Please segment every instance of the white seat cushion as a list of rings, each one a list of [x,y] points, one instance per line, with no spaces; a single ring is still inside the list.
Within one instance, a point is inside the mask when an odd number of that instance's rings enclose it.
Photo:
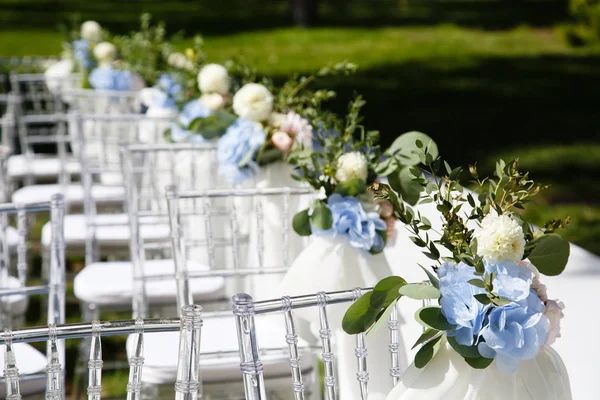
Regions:
[[[129,246],[130,232],[128,224],[129,220],[127,214],[103,214],[96,217],[97,222],[103,224],[96,227],[96,239],[100,245],[111,246]],[[64,221],[64,238],[67,246],[84,246],[86,238],[86,225],[85,216],[80,214],[74,214],[70,215],[66,215]],[[168,240],[170,233],[170,229],[168,223],[157,221],[155,225],[145,224],[141,226],[141,236],[146,241]],[[50,245],[51,237],[51,224],[47,223],[42,227],[41,243],[46,247]]]
[[[235,320],[233,315],[224,317],[204,319],[201,335],[201,354],[220,352],[231,352],[231,354],[218,357],[200,357],[200,367],[202,380],[206,382],[235,381],[241,381],[240,361],[238,351],[238,343]],[[178,356],[179,332],[168,332],[144,335],[144,364],[142,380],[149,383],[160,384],[174,383],[176,379]],[[286,332],[284,326],[273,323],[270,318],[257,317],[256,329],[258,343],[264,348],[283,348],[284,352],[276,352],[260,356],[264,366],[264,378],[271,378],[291,375],[289,363],[288,346],[285,339]],[[302,371],[307,371],[313,368],[313,355],[309,352],[301,352]],[[128,356],[131,352],[133,337],[128,337]],[[303,347],[308,346],[307,342],[299,337],[298,346]]]
[[[25,155],[22,154],[9,157],[7,164],[7,173],[10,178],[21,178],[28,175],[32,175],[41,178],[49,178],[58,176],[61,171],[61,160],[55,157],[41,157],[37,155],[33,158],[29,158]],[[81,166],[79,162],[73,159],[70,159],[66,161],[65,170],[68,174],[75,175],[79,174],[81,170]]]
[[[95,304],[99,306],[116,305],[129,305],[132,301],[133,282],[132,265],[130,261],[121,261],[117,262],[99,262],[88,265],[74,278],[74,294],[81,301]],[[207,277],[207,278],[190,279],[190,286],[194,299],[200,302],[221,299],[225,296],[224,292],[225,282],[222,277]],[[174,278],[167,278],[163,280],[146,281],[146,291],[149,303],[167,304],[176,302],[176,283]],[[174,276],[175,265],[172,259],[166,260],[149,260],[144,262],[145,276],[167,275]],[[206,271],[208,267],[195,262],[188,262],[188,271]]]
[[[9,249],[12,251],[15,250],[16,246],[18,245],[19,237],[17,229],[13,227],[7,227],[7,236]]]
[[[47,364],[46,356],[27,343],[15,343],[13,346],[18,369],[20,375],[33,374],[45,372],[46,362]],[[45,375],[41,375],[41,379],[29,379],[20,381],[20,393],[23,395],[35,393],[45,390],[46,382]],[[6,394],[4,382],[0,386],[0,397],[4,398]],[[4,348],[0,353],[0,365],[4,366]],[[4,368],[0,368],[0,375],[4,377]]]
[[[50,201],[52,195],[58,193],[63,193],[65,197],[65,201],[70,204],[81,204],[83,201],[83,186],[79,183],[67,185],[65,191],[59,184],[36,185],[28,186],[21,188],[15,191],[12,196],[12,201],[15,203],[29,204],[39,202]],[[124,188],[120,186],[107,186],[95,184],[92,188],[92,196],[98,202],[103,203],[115,203],[124,201]]]
[[[8,308],[9,312],[13,315],[18,315],[23,314],[26,312],[28,304],[28,296],[19,294],[17,295],[13,295],[2,297],[1,300],[7,303]],[[18,278],[13,276],[9,276],[7,281],[4,285],[0,285],[5,289],[14,289],[22,287]]]

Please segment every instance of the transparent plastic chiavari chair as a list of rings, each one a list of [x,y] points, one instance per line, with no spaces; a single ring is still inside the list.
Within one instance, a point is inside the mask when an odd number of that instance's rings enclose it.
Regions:
[[[48,324],[62,324],[65,320],[65,300],[66,295],[64,243],[62,239],[62,234],[64,214],[64,200],[62,195],[56,193],[49,202],[24,205],[8,203],[0,204],[0,322],[2,329],[9,330],[18,325],[27,308],[29,296],[44,294],[48,294],[47,309],[47,316]],[[49,210],[54,239],[50,246],[50,265],[47,283],[33,286],[27,286],[27,277],[30,260],[28,256],[27,225],[26,220],[29,215]],[[24,356],[18,365],[26,379],[23,392],[28,393],[35,393],[43,388],[45,381],[43,372],[46,365],[45,356],[34,348],[27,344],[14,345]],[[18,237],[15,276],[11,275],[11,260],[8,249],[10,244],[7,236],[8,215],[15,215],[17,223]],[[58,343],[55,350],[56,356],[64,362],[64,348],[63,343]],[[8,381],[13,375],[11,369],[5,369],[4,374]],[[9,355],[0,355],[1,362],[11,361]],[[6,392],[7,398],[10,393]]]
[[[298,334],[295,327],[294,310],[312,308],[319,317],[320,325],[319,334],[321,342],[321,352],[320,357],[324,366],[324,399],[334,400],[339,398],[336,370],[336,363],[355,363],[357,372],[354,387],[355,398],[368,399],[369,389],[369,375],[367,359],[368,351],[366,347],[365,333],[355,335],[355,348],[337,348],[332,340],[331,324],[339,323],[328,318],[328,309],[357,300],[366,289],[356,288],[352,290],[336,292],[322,292],[303,296],[289,297],[260,301],[254,301],[250,295],[243,293],[235,295],[233,299],[233,312],[235,316],[240,355],[240,367],[244,383],[246,400],[266,399],[270,390],[265,383],[266,367],[260,343],[272,344],[271,338],[263,339],[260,330],[260,322],[257,317],[263,315],[282,315],[282,322],[286,325],[285,338],[288,345],[289,363],[292,377],[291,386],[288,381],[288,399],[292,393],[294,399],[321,398],[319,393],[308,393],[302,369],[302,356],[299,352]],[[389,331],[390,379],[394,385],[398,382],[401,372],[399,365],[399,327],[397,308],[392,307],[386,326]],[[339,382],[348,385],[352,382]],[[384,359],[375,362],[385,362]]]
[[[18,116],[25,115],[31,115],[50,114],[65,111],[65,106],[60,98],[56,94],[51,92],[47,86],[44,74],[28,73],[11,73],[10,78],[11,89],[12,93],[19,97],[19,103],[17,109]]]
[[[47,342],[47,365],[40,375],[44,378],[41,390],[45,390],[45,398],[49,400],[65,400],[65,361],[58,350],[65,339],[86,339],[89,343],[89,359],[87,365],[88,378],[87,399],[100,400],[102,393],[102,384],[103,356],[102,337],[121,335],[131,335],[131,355],[128,359],[129,363],[129,376],[126,388],[128,400],[138,400],[144,398],[142,382],[144,359],[144,352],[148,350],[148,338],[162,332],[172,332],[178,336],[178,345],[174,355],[178,360],[177,377],[174,387],[176,400],[194,400],[201,397],[201,389],[199,379],[199,348],[202,323],[202,310],[200,306],[189,305],[182,309],[181,318],[165,319],[140,319],[121,321],[113,321],[70,324],[66,325],[50,324],[46,327],[41,327],[17,330],[6,330],[0,336],[0,344],[4,345],[4,362],[6,398],[10,400],[20,400],[28,383],[20,377],[21,361],[26,355],[18,345],[30,342]],[[168,398],[173,396],[172,391]]]
[[[287,266],[271,264],[261,257],[257,257],[255,264],[248,261],[248,233],[241,229],[242,225],[251,226],[251,219],[258,219],[254,225],[260,227],[264,216],[260,211],[262,205],[269,197],[281,197],[284,204],[289,204],[294,197],[314,197],[312,190],[305,188],[225,189],[212,189],[197,191],[178,191],[172,187],[167,190],[175,271],[174,277],[177,285],[178,307],[193,302],[191,282],[194,278],[222,277],[227,283],[226,292],[229,296],[241,287],[246,287],[253,276],[285,273]],[[239,398],[243,393],[243,387],[239,378],[238,368],[239,364],[237,339],[235,335],[235,321],[231,312],[224,312],[215,304],[212,311],[205,310],[205,328],[203,332],[201,365],[204,389],[207,395],[219,398]],[[146,360],[145,382],[157,384],[167,384],[175,378],[175,359],[149,353]],[[270,351],[267,364],[270,379],[278,379],[289,374],[288,360],[282,351]],[[274,340],[271,344],[274,349],[286,348],[284,326],[265,320],[261,332]],[[264,246],[273,246],[286,253],[289,235],[293,234],[290,219],[286,219],[287,227],[279,241],[272,243],[256,240],[257,253],[264,255]],[[166,334],[157,336],[154,340],[160,341],[165,348],[174,348],[177,339]],[[317,370],[311,357],[306,357],[301,368],[309,374]],[[194,271],[187,268],[190,261],[200,262],[206,266],[205,270]],[[239,207],[250,203],[250,209],[240,213]],[[310,343],[300,338],[301,347],[308,348]],[[152,279],[165,279],[170,277],[156,277]],[[220,306],[230,304],[229,299]]]
[[[130,114],[141,113],[142,107],[139,97],[139,92],[133,91],[116,91],[104,90],[82,89],[62,89],[61,96],[69,105],[69,111],[75,111],[84,114]]]
[[[101,309],[133,309],[133,317],[148,317],[150,305],[162,315],[176,314],[176,287],[172,277],[174,273],[174,261],[171,255],[170,233],[165,193],[165,187],[176,183],[191,189],[211,187],[216,179],[215,148],[214,144],[133,144],[121,145],[121,163],[126,190],[126,205],[128,222],[130,261],[97,261],[87,265],[74,279],[74,292],[85,308],[97,312]],[[224,297],[222,279],[198,279],[191,282],[195,300],[201,304],[210,299]],[[190,262],[188,268],[195,270],[207,269],[202,264]],[[156,275],[167,275],[169,279],[162,280],[152,279]],[[111,278],[117,274],[121,277],[117,283]]]

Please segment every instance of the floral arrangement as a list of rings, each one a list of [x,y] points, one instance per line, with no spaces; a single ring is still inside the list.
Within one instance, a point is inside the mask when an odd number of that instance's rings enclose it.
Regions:
[[[99,23],[95,21],[90,20],[82,23],[78,30],[72,29],[68,34],[67,39],[63,44],[65,58],[73,61],[73,68],[71,72],[88,72],[96,66],[96,61],[93,56],[93,50],[95,45],[101,42],[106,35],[103,31]]]
[[[256,174],[258,167],[286,159],[294,148],[312,148],[313,134],[313,126],[331,118],[332,114],[322,109],[322,103],[334,97],[336,92],[324,89],[313,90],[309,87],[312,82],[331,75],[352,73],[356,67],[352,64],[341,63],[328,68],[324,68],[315,75],[291,78],[281,86],[277,86],[271,81],[265,78],[259,84],[251,72],[245,71],[240,78],[232,79],[226,73],[225,67],[213,64],[206,65],[200,72],[198,80],[202,96],[198,99],[184,106],[176,127],[171,129],[171,139],[175,141],[179,139],[199,141],[217,138],[217,158],[219,165],[219,173],[232,184],[240,184]],[[242,85],[229,100],[229,93],[233,83],[240,81]],[[244,68],[231,63],[230,69],[236,71]]]
[[[380,176],[395,176],[406,167],[405,161],[400,154],[407,149],[399,144],[407,141],[404,135],[398,138],[383,155],[378,144],[379,133],[375,131],[366,131],[361,124],[359,113],[365,102],[359,97],[350,104],[349,114],[344,121],[333,121],[332,125],[321,134],[316,136],[316,149],[301,148],[293,152],[289,160],[298,173],[293,178],[306,182],[321,193],[321,198],[315,201],[310,208],[299,212],[294,216],[293,223],[294,230],[301,236],[315,235],[331,237],[346,236],[351,246],[376,254],[382,252],[393,232],[396,218],[393,214],[392,204],[386,199],[377,199],[366,189],[378,180]],[[421,138],[432,140],[421,133]]]
[[[560,301],[550,300],[540,279],[540,273],[551,276],[560,274],[565,268],[569,254],[569,243],[555,233],[569,221],[551,220],[541,229],[534,229],[517,213],[543,187],[530,180],[528,174],[519,171],[517,161],[497,163],[494,177],[481,179],[475,165],[469,168],[474,187],[474,192],[467,192],[460,183],[462,168],[453,169],[424,142],[418,139],[413,154],[432,176],[426,180],[418,165],[411,167],[413,190],[418,193],[418,203],[434,203],[441,216],[443,230],[437,233],[429,220],[405,203],[403,194],[394,192],[388,185],[374,183],[370,188],[376,199],[389,201],[393,208],[393,215],[407,226],[412,242],[423,249],[425,255],[435,263],[430,270],[423,267],[429,279],[429,283],[408,283],[399,276],[385,278],[349,308],[343,320],[343,328],[347,333],[354,334],[367,331],[402,297],[424,300],[437,300],[438,304],[422,307],[414,316],[426,329],[414,344],[421,347],[415,356],[415,367],[423,368],[441,347],[443,336],[472,368],[486,368],[495,360],[499,370],[509,373],[516,371],[520,361],[534,358],[544,344],[552,344],[559,335],[563,305]],[[444,256],[438,247],[446,251]]]

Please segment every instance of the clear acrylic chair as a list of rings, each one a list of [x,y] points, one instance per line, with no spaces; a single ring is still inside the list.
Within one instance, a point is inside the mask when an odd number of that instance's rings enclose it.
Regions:
[[[235,335],[235,321],[231,312],[221,312],[230,305],[229,296],[233,295],[239,287],[246,287],[253,277],[284,273],[289,266],[284,263],[278,266],[267,261],[264,250],[268,246],[275,247],[280,253],[287,253],[289,237],[294,234],[291,228],[291,217],[288,213],[281,223],[288,225],[277,242],[266,242],[260,239],[255,241],[256,251],[260,256],[252,260],[248,258],[250,244],[248,226],[256,226],[260,237],[263,204],[267,198],[277,196],[284,199],[283,204],[289,204],[293,198],[302,197],[313,198],[314,193],[308,188],[228,189],[212,189],[197,191],[178,191],[172,187],[167,190],[167,198],[170,216],[171,234],[175,264],[175,275],[161,277],[161,279],[174,279],[177,285],[178,307],[193,302],[192,280],[199,278],[221,278],[226,280],[227,304],[212,305],[213,312],[205,308],[205,322],[203,331],[201,364],[203,383],[207,394],[228,398],[243,395],[243,387],[239,378],[239,362],[237,339]],[[270,378],[277,379],[289,373],[287,356],[280,350],[286,348],[285,327],[266,320],[261,327],[263,334],[273,338],[273,349],[268,356],[268,370]],[[157,353],[147,355],[145,383],[167,384],[175,378],[176,360]],[[166,348],[174,348],[177,339],[171,335],[166,334],[155,337]],[[312,358],[307,356],[301,368],[308,374],[316,371]],[[192,270],[188,268],[191,261],[205,265],[205,270]],[[308,348],[310,343],[300,338],[301,347]],[[257,220],[253,225],[250,220]]]
[[[62,89],[61,96],[69,105],[69,112],[78,112],[82,114],[130,114],[141,113],[142,106],[138,97],[140,92],[132,91],[119,91],[105,90],[83,89]]]
[[[298,335],[295,326],[294,310],[312,308],[320,321],[319,333],[321,341],[321,352],[320,357],[324,366],[324,398],[328,400],[338,399],[336,371],[339,354],[334,354],[335,345],[332,340],[332,329],[328,314],[328,307],[339,304],[348,304],[358,299],[367,289],[356,288],[352,290],[336,292],[322,292],[303,296],[289,297],[260,301],[254,301],[250,295],[243,293],[235,295],[233,299],[233,312],[235,316],[240,355],[240,369],[243,377],[246,400],[266,399],[269,389],[265,383],[265,367],[263,357],[263,348],[258,343],[266,343],[267,347],[271,345],[272,338],[263,338],[260,329],[260,321],[255,317],[263,315],[280,315],[285,328],[285,339],[288,345],[289,365],[292,377],[287,399],[293,394],[293,399],[320,398],[319,394],[308,394],[302,369],[302,356],[298,348]],[[355,348],[353,354],[345,356],[345,362],[355,358],[356,366],[356,380],[354,393],[361,394],[355,398],[366,400],[368,396],[369,372],[367,368],[367,359],[368,351],[365,338],[366,333],[355,335]],[[389,363],[390,379],[395,386],[401,376],[399,352],[399,325],[397,309],[393,307],[388,320],[389,340],[388,347],[390,356]],[[384,342],[379,345],[385,346]]]
[[[176,286],[172,277],[174,273],[174,261],[171,255],[170,231],[165,193],[166,186],[176,183],[189,188],[211,187],[216,179],[215,144],[134,144],[121,145],[121,163],[126,192],[127,225],[121,227],[123,237],[128,239],[130,261],[96,261],[87,265],[76,277],[74,283],[74,293],[85,307],[96,312],[100,309],[128,309],[132,307],[134,317],[149,317],[149,305],[162,315],[169,313],[168,307],[174,308],[172,314],[176,314],[175,304]],[[210,299],[223,296],[221,279],[204,280],[198,279],[192,283],[195,300],[201,304]],[[189,262],[188,268],[195,270],[206,269],[202,264]],[[118,273],[121,278],[117,283],[111,277]],[[157,277],[167,275],[166,280]]]
[[[51,92],[48,88],[44,74],[29,74],[11,73],[10,78],[12,93],[16,95],[20,100],[18,105],[17,112],[19,116],[26,115],[30,115],[51,114],[65,111],[65,107],[60,98],[56,94]]]
[[[47,342],[47,359],[45,371],[41,373],[45,384],[45,398],[51,400],[65,400],[65,361],[58,349],[62,347],[65,339],[85,339],[89,342],[87,370],[88,374],[88,384],[87,389],[88,399],[100,400],[102,392],[102,382],[103,358],[102,337],[118,335],[131,335],[129,365],[129,376],[126,388],[128,400],[143,399],[142,379],[144,371],[144,352],[148,350],[148,339],[161,332],[172,332],[179,337],[177,348],[174,355],[178,360],[177,377],[174,387],[176,400],[193,400],[201,398],[201,389],[199,379],[199,364],[200,338],[202,323],[202,307],[190,305],[184,308],[181,313],[181,318],[165,319],[140,319],[121,321],[113,321],[70,324],[66,325],[50,324],[46,327],[41,327],[18,330],[6,330],[0,337],[0,344],[4,345],[4,362],[6,398],[12,400],[20,399],[24,392],[23,387],[28,384],[20,373],[21,360],[27,356],[18,345],[23,343],[36,342]]]
[[[64,243],[62,237],[63,222],[65,209],[63,195],[57,194],[52,197],[51,202],[23,205],[7,203],[0,205],[0,328],[9,330],[19,325],[28,305],[28,297],[34,295],[47,294],[47,316],[48,324],[61,324],[65,322],[66,282]],[[27,286],[30,261],[27,249],[31,247],[27,239],[27,219],[30,215],[49,211],[54,238],[50,246],[50,265],[47,283],[34,286]],[[26,392],[37,392],[44,384],[45,356],[28,344],[18,345],[24,356],[19,365],[23,374],[27,376],[27,386]],[[10,232],[7,231],[9,219],[13,214],[16,218],[17,228],[17,256],[14,264],[10,254]],[[56,351],[60,359],[64,361],[64,347],[60,342]],[[10,377],[10,371],[5,369],[5,376]]]

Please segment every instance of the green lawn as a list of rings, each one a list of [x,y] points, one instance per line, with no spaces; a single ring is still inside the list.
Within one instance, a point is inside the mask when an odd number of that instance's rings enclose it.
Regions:
[[[433,27],[357,28],[321,28],[309,30],[294,28],[207,37],[205,48],[211,60],[219,62],[240,54],[257,67],[260,73],[273,75],[281,79],[292,73],[313,71],[326,64],[346,60],[358,63],[359,71],[356,76],[331,80],[323,84],[335,87],[341,95],[331,106],[342,113],[355,91],[364,94],[368,103],[365,108],[366,122],[370,128],[381,129],[384,143],[388,143],[398,134],[411,130],[421,130],[433,136],[440,145],[444,156],[454,163],[467,164],[479,160],[482,165],[491,165],[496,157],[521,157],[523,167],[532,170],[532,177],[553,185],[532,207],[529,214],[536,223],[542,223],[545,218],[572,215],[572,225],[566,232],[569,239],[600,255],[600,119],[598,115],[598,94],[600,90],[600,48],[572,49],[565,44],[554,29],[536,29],[524,27],[502,31],[487,31],[442,25]],[[54,55],[60,52],[61,37],[58,33],[42,31],[0,31],[0,56]]]

